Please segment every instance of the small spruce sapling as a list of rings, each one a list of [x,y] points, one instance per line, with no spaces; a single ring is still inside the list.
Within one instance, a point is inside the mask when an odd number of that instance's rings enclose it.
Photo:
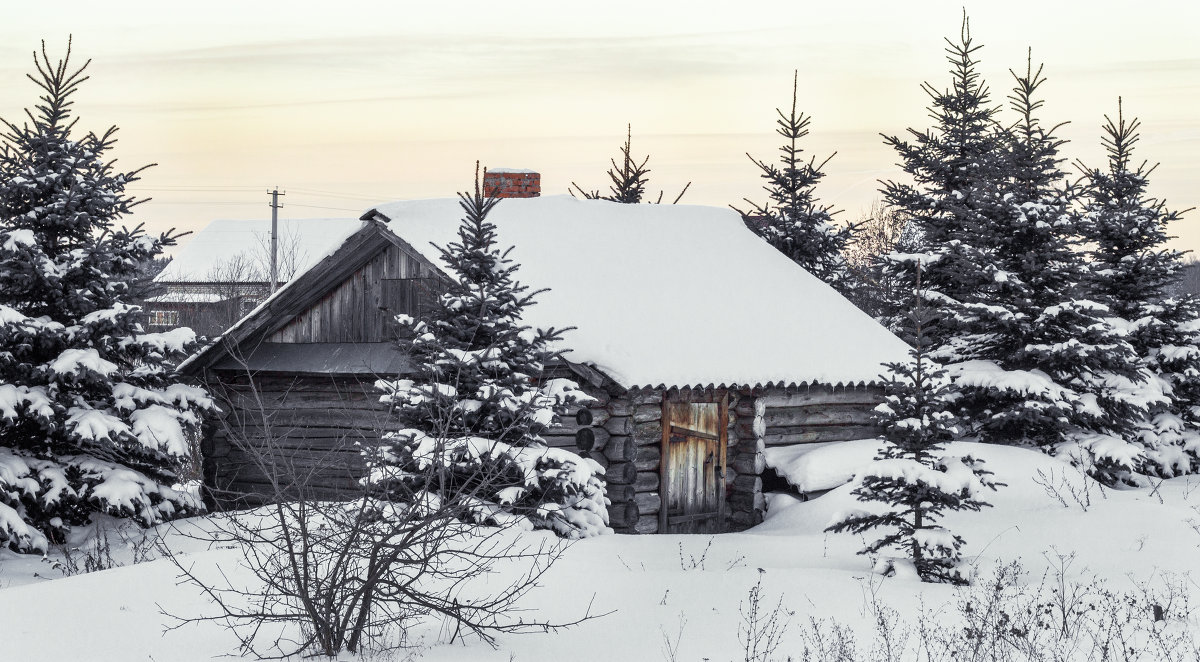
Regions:
[[[761,204],[745,199],[751,207],[746,211],[735,208],[750,228],[774,247],[823,281],[839,286],[843,284],[846,267],[842,254],[853,237],[855,227],[834,224],[832,206],[820,204],[815,195],[816,184],[824,177],[822,169],[834,155],[817,164],[814,156],[805,161],[799,141],[808,135],[811,118],[797,111],[798,75],[796,71],[794,78],[791,111],[785,114],[781,109],[776,109],[778,115],[776,132],[786,141],[779,149],[782,154],[778,165],[746,155],[761,172],[769,200]]]
[[[603,468],[564,449],[548,448],[540,434],[556,423],[572,403],[588,399],[570,379],[543,379],[544,368],[560,354],[552,348],[566,329],[533,329],[521,323],[522,312],[540,291],[534,291],[514,280],[518,266],[498,244],[497,227],[486,218],[500,199],[482,195],[477,170],[474,195],[460,194],[463,216],[457,241],[439,249],[452,277],[447,290],[421,319],[398,315],[401,332],[400,347],[415,365],[415,375],[377,382],[402,429],[388,436],[381,447],[366,450],[372,468],[370,480],[391,498],[407,501],[434,496],[463,502],[471,518],[480,522],[549,528],[568,538],[608,532]]]
[[[977,510],[990,505],[977,497],[983,487],[994,489],[998,486],[976,458],[945,455],[944,444],[960,436],[959,422],[952,410],[951,388],[944,371],[927,358],[926,328],[931,319],[918,290],[917,302],[909,316],[913,332],[910,362],[887,364],[890,372],[885,381],[885,402],[876,409],[877,420],[884,429],[883,444],[873,463],[860,474],[861,484],[852,492],[861,502],[885,504],[883,512],[856,511],[836,514],[826,532],[864,534],[881,528],[883,535],[865,546],[859,553],[875,555],[888,548],[907,555],[921,581],[962,584],[968,581],[959,568],[964,539],[937,524],[946,511]],[[917,282],[919,287],[921,265],[917,265]]]
[[[649,159],[649,154],[639,162],[632,154],[631,141],[631,123],[627,128],[627,138],[621,149],[621,162],[619,166],[615,158],[610,160],[612,167],[606,173],[611,181],[608,195],[601,195],[599,190],[585,190],[576,183],[572,182],[573,191],[569,191],[574,196],[576,192],[584,198],[591,200],[604,200],[628,204],[643,203],[650,170],[647,166]],[[677,204],[691,185],[689,181],[671,203]],[[664,192],[660,191],[655,203],[661,203]]]

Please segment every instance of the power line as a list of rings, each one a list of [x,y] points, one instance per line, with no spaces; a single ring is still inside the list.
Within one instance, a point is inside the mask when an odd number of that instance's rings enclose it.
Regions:
[[[297,203],[290,203],[290,207],[299,207],[319,209],[332,210],[355,212],[360,212],[365,211],[364,208],[343,208],[323,206],[299,204]]]

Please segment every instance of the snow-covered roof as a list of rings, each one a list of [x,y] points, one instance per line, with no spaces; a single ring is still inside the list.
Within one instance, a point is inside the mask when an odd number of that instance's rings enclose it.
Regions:
[[[488,216],[497,226],[502,247],[515,246],[510,257],[521,265],[516,278],[533,289],[548,288],[525,313],[524,322],[536,326],[577,327],[565,334],[566,358],[577,363],[591,363],[625,387],[822,384],[857,384],[875,381],[883,370],[882,363],[907,360],[908,346],[831,288],[746,229],[739,215],[729,209],[683,205],[630,205],[560,196],[502,200]],[[437,265],[444,265],[432,244],[445,245],[454,240],[463,213],[456,198],[394,202],[374,209],[390,220],[387,227]]]
[[[184,241],[169,264],[154,280],[161,282],[193,282],[209,280],[214,267],[224,260],[243,254],[258,262],[265,262],[269,244],[271,223],[269,219],[216,220]],[[364,224],[358,219],[280,219],[278,223],[280,239],[280,251],[295,252],[295,274],[302,273],[339,245]]]

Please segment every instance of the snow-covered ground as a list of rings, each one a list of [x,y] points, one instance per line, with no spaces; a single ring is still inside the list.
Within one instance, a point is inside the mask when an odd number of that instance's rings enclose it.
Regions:
[[[481,644],[437,644],[439,623],[431,623],[412,633],[423,646],[415,653],[425,660],[745,660],[738,633],[748,592],[762,577],[764,602],[769,609],[780,599],[794,615],[774,658],[799,660],[807,617],[834,618],[869,635],[874,602],[891,606],[906,615],[952,613],[957,589],[903,578],[872,575],[868,560],[855,554],[861,540],[822,533],[835,512],[859,505],[844,484],[810,502],[774,495],[766,522],[749,532],[716,536],[605,536],[576,542],[545,576],[544,586],[522,603],[545,618],[568,619],[582,614],[591,600],[594,613],[611,613],[561,633],[503,636],[498,651]],[[984,578],[1002,564],[1019,560],[1032,583],[1064,564],[1060,557],[1074,553],[1066,574],[1075,581],[1104,580],[1113,591],[1134,590],[1139,583],[1172,581],[1200,592],[1200,477],[1170,479],[1151,489],[1104,491],[1062,462],[1028,450],[958,443],[949,450],[982,458],[1006,487],[988,495],[995,507],[946,518],[949,528],[965,537],[970,561]],[[176,566],[164,559],[67,577],[42,559],[0,551],[0,659],[57,661],[204,660],[236,651],[237,639],[216,624],[190,625],[164,634],[165,612],[180,615],[211,613],[213,608],[195,587],[178,584]],[[210,549],[184,535],[205,527],[203,518],[157,529],[180,560],[208,577],[222,571],[237,581],[254,581],[239,565],[237,549]],[[113,532],[107,522],[115,562],[130,563],[142,536],[138,531]],[[1195,617],[1174,606],[1166,616],[1174,632],[1198,627]],[[862,449],[827,447],[828,463],[842,461]],[[663,639],[680,642],[673,658]],[[365,659],[405,659],[402,653]]]

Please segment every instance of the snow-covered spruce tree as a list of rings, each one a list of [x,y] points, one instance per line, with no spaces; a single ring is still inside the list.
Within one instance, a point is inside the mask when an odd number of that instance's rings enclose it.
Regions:
[[[811,118],[797,111],[798,71],[794,73],[792,106],[788,114],[777,108],[777,133],[784,138],[779,165],[747,156],[761,172],[769,200],[761,204],[745,199],[750,206],[746,211],[735,208],[746,220],[748,226],[774,247],[821,280],[839,287],[844,285],[846,267],[842,254],[853,235],[854,227],[840,226],[833,221],[832,206],[820,204],[815,194],[815,188],[824,175],[822,169],[834,155],[817,164],[814,156],[805,161],[799,141],[808,135]]]
[[[606,172],[611,182],[608,195],[602,195],[599,190],[585,190],[572,181],[574,191],[570,191],[573,196],[577,192],[585,199],[614,201],[625,204],[635,204],[643,202],[648,181],[648,155],[639,162],[632,156],[631,137],[631,123],[627,127],[627,138],[621,149],[621,162],[619,166],[616,159],[611,159],[611,168]],[[671,203],[677,204],[690,186],[689,181]],[[655,203],[661,203],[664,192],[660,191]]]
[[[989,504],[978,497],[983,488],[997,488],[979,459],[946,455],[944,445],[961,435],[960,422],[953,412],[952,393],[945,372],[928,358],[925,331],[932,315],[920,299],[919,288],[917,301],[908,315],[911,325],[910,362],[888,364],[889,374],[885,376],[885,402],[876,408],[876,420],[884,428],[883,444],[874,461],[859,474],[860,485],[852,492],[861,502],[884,504],[882,511],[859,510],[836,514],[826,531],[860,535],[881,531],[883,535],[867,544],[859,553],[874,556],[888,549],[907,556],[921,581],[962,584],[968,581],[958,568],[964,539],[938,524],[946,511],[977,511]],[[895,569],[896,561],[882,558],[875,565],[880,572]],[[917,263],[918,288],[921,268]]]
[[[991,442],[1038,445],[1051,451],[1087,446],[1095,457],[1088,464],[1098,478],[1113,482],[1135,469],[1140,450],[1122,438],[1161,393],[1149,386],[1121,333],[1106,321],[1107,308],[1081,295],[1082,264],[1078,253],[1071,249],[1077,233],[1070,211],[1074,193],[1065,183],[1058,151],[1062,141],[1039,123],[1037,92],[1045,78],[1029,64],[1009,100],[1020,119],[1009,128],[998,126],[986,89],[976,71],[975,46],[965,17],[961,38],[948,49],[953,67],[953,86],[943,93],[926,84],[937,126],[925,132],[910,130],[914,143],[890,138],[914,184],[885,183],[885,199],[910,218],[920,231],[916,255],[892,256],[892,268],[898,276],[910,275],[914,259],[928,261],[926,297],[937,315],[931,336],[931,357],[947,367],[968,432]]]
[[[439,249],[454,278],[448,290],[425,318],[397,317],[402,329],[400,344],[417,370],[411,378],[378,381],[403,429],[387,438],[382,448],[368,450],[372,482],[395,499],[407,501],[435,496],[441,503],[451,499],[461,505],[463,517],[484,523],[548,528],[565,537],[583,537],[608,532],[603,468],[564,449],[548,448],[539,434],[554,424],[570,403],[587,399],[574,382],[564,379],[541,379],[545,366],[559,354],[550,347],[561,339],[562,329],[532,329],[521,322],[523,309],[533,304],[536,294],[514,280],[518,265],[497,247],[497,227],[486,218],[499,199],[481,194],[477,174],[474,195],[460,194],[464,214],[457,241]]]
[[[979,302],[984,289],[995,280],[978,265],[991,263],[986,235],[996,215],[1001,185],[1005,178],[1004,133],[994,119],[999,109],[991,102],[988,90],[977,70],[976,52],[981,48],[970,37],[969,22],[965,15],[959,41],[946,40],[952,78],[951,87],[942,91],[925,82],[922,87],[932,101],[928,111],[935,121],[934,127],[926,130],[908,129],[909,139],[884,135],[885,142],[898,152],[904,172],[911,176],[911,183],[883,182],[884,203],[914,227],[916,255],[890,256],[887,265],[910,285],[903,291],[912,292],[915,257],[924,262],[924,280],[934,315],[933,324],[925,330],[936,348],[950,332],[953,315],[943,314],[942,309],[957,303]],[[894,301],[882,319],[894,332],[903,333],[909,301]]]
[[[1153,409],[1138,432],[1147,449],[1145,470],[1167,475],[1199,469],[1200,437],[1197,433],[1200,415],[1200,306],[1193,296],[1172,294],[1171,287],[1180,272],[1182,252],[1167,248],[1168,225],[1181,217],[1182,212],[1167,209],[1164,201],[1147,196],[1149,176],[1156,166],[1133,165],[1132,150],[1138,139],[1139,120],[1125,121],[1120,99],[1116,121],[1105,115],[1103,143],[1109,155],[1106,168],[1079,167],[1084,172],[1086,199],[1081,219],[1081,232],[1089,245],[1090,268],[1086,275],[1089,295],[1109,307],[1128,334],[1128,338],[1144,367],[1153,373],[1169,397]]]
[[[988,184],[980,196],[990,220],[965,234],[982,277],[977,292],[959,294],[966,300],[950,302],[944,311],[952,316],[942,345],[932,355],[946,366],[960,394],[957,402],[969,430],[988,442],[1031,443],[1047,448],[1086,437],[1093,446],[1103,437],[1108,450],[1101,462],[1129,466],[1124,460],[1137,449],[1124,447],[1119,437],[1129,432],[1148,406],[1162,397],[1138,366],[1131,347],[1107,320],[1107,309],[1081,297],[1082,256],[1071,247],[1077,233],[1072,212],[1073,192],[1060,168],[1059,148],[1064,143],[1040,123],[1035,113],[1043,102],[1035,96],[1045,79],[1029,60],[1024,75],[1013,74],[1016,84],[1009,98],[1019,120],[1005,132],[1003,180]]]
[[[107,159],[116,129],[73,137],[72,96],[87,76],[69,64],[70,48],[62,60],[52,63],[43,46],[40,57],[35,53],[36,74],[28,77],[43,90],[38,103],[22,125],[5,120],[0,162],[0,543],[21,551],[43,549],[97,512],[130,518],[147,525],[200,509],[198,501],[174,489],[173,459],[186,454],[188,437],[212,403],[203,390],[174,382],[169,360],[183,355],[195,339],[187,328],[164,333],[143,333],[139,308],[123,302],[141,266],[175,241],[169,233],[156,237],[114,225],[138,203],[123,191],[142,169],[119,173]]]

